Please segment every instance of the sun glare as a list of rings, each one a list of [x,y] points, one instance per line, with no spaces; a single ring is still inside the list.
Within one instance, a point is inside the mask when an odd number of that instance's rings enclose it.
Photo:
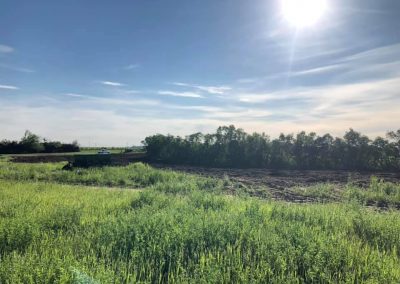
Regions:
[[[308,27],[315,25],[322,17],[326,11],[328,7],[327,0],[282,0],[282,10],[284,18],[292,25],[297,28],[301,28]]]

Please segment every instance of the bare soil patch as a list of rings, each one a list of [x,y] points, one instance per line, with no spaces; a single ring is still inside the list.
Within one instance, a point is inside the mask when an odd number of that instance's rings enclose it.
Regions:
[[[333,184],[340,191],[346,184],[351,183],[361,187],[367,187],[370,182],[371,176],[375,176],[388,182],[400,183],[400,173],[370,172],[328,171],[320,171],[308,170],[304,171],[294,170],[280,170],[258,169],[232,169],[210,168],[183,166],[175,166],[155,164],[153,166],[159,168],[166,168],[178,171],[210,177],[230,179],[232,182],[241,184],[245,187],[250,188],[250,194],[262,196],[263,192],[267,191],[273,199],[284,200],[294,202],[313,202],[320,201],[313,197],[303,196],[290,189],[297,187],[304,187],[311,186],[323,183],[328,183]]]
[[[73,155],[69,154],[36,154],[34,155],[11,155],[11,161],[18,163],[45,163],[66,162],[70,162],[74,161],[75,157],[78,156],[82,157],[87,156],[93,157],[98,154],[77,154]],[[123,166],[133,162],[144,161],[145,157],[145,153],[125,153],[123,154],[109,154],[113,165],[119,165]]]

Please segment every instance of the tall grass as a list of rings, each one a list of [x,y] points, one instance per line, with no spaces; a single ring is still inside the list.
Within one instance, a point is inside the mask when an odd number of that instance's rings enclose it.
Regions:
[[[400,209],[400,185],[392,183],[385,182],[375,177],[371,177],[371,182],[368,188],[362,190],[350,184],[346,189],[345,193],[345,197],[350,200],[355,200],[364,205],[376,205],[382,207],[394,206]]]
[[[0,283],[249,283],[400,283],[400,213],[395,211],[380,213],[352,204],[298,205],[222,195],[193,188],[177,194],[168,180],[144,191],[84,187],[40,182],[19,182],[2,180],[0,186]],[[181,175],[173,177],[182,189],[193,187],[192,181],[181,181]]]
[[[256,195],[269,199],[270,195],[267,188],[247,188],[239,183],[232,182],[229,178],[221,179],[214,179],[167,170],[156,169],[142,163],[135,163],[124,167],[82,168],[75,168],[71,171],[61,170],[66,163],[26,164],[11,163],[0,157],[0,180],[23,181],[39,181],[91,186],[104,186],[126,188],[148,188],[161,189],[165,191],[178,193],[184,191],[199,190],[210,190],[219,192],[223,190],[238,193],[249,193],[254,195],[254,190],[258,190]],[[309,197],[314,201],[325,202],[340,201],[344,202],[354,201],[363,205],[370,205],[388,208],[392,207],[400,209],[400,185],[381,181],[372,176],[370,185],[365,189],[350,183],[345,188],[334,184],[319,184],[311,186],[291,188],[290,191],[300,196]]]
[[[385,182],[375,177],[372,177],[369,186],[362,188],[356,185],[349,183],[343,188],[337,185],[331,184],[318,184],[313,186],[303,187],[296,187],[290,190],[301,196],[309,197],[316,201],[325,202],[339,201],[346,202],[356,202],[363,205],[400,209],[400,185],[395,183]]]
[[[173,192],[196,189],[222,189],[224,184],[223,181],[181,173],[169,170],[163,170],[155,169],[143,163],[136,163],[121,167],[87,168],[89,169],[77,168],[70,171],[61,169],[66,163],[28,164],[21,164],[5,162],[0,162],[0,180],[23,181],[40,181],[61,183],[68,184],[78,184],[92,186],[108,186],[113,187],[136,188],[153,187],[158,188],[161,184],[164,189]]]

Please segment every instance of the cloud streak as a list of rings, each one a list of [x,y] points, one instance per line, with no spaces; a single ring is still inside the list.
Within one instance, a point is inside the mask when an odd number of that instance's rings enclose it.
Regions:
[[[90,96],[85,95],[81,94],[71,93],[65,93],[67,94],[63,94],[66,96],[78,98],[89,98]]]
[[[141,66],[138,64],[130,64],[126,66],[122,69],[129,70],[133,70],[138,68]]]
[[[19,72],[28,73],[35,73],[36,71],[32,69],[20,67],[17,67],[5,64],[0,64],[0,67],[6,69]]]
[[[318,81],[311,83],[311,85],[329,85],[333,82],[337,84],[348,83],[363,81],[372,81],[378,79],[385,79],[394,78],[400,76],[400,43],[386,46],[379,47],[345,56],[330,61],[324,65],[311,65],[306,68],[298,69],[294,68],[290,71],[268,74],[264,76],[257,77],[239,78],[236,82],[248,88],[252,87],[253,89],[267,87],[278,81],[283,82],[299,82],[303,85],[311,80],[316,80],[318,77]]]
[[[126,86],[125,84],[117,82],[109,81],[101,81],[100,83],[107,86],[118,87]]]
[[[89,95],[74,93],[67,93],[63,95],[65,96],[75,98],[80,100],[81,102],[84,101],[92,103],[100,104],[106,107],[109,106],[109,107],[116,106],[142,107],[144,106],[151,107],[159,105],[161,103],[157,100],[143,99],[127,99],[115,97],[101,97]],[[96,108],[96,104],[91,107]]]
[[[227,86],[212,86],[196,85],[179,82],[174,82],[173,85],[182,87],[186,87],[195,89],[212,94],[221,95],[232,89],[231,87]]]
[[[195,98],[203,98],[205,97],[201,95],[193,92],[184,92],[166,91],[158,91],[157,93],[160,95],[173,96],[178,97]]]
[[[19,90],[19,88],[15,86],[9,85],[0,85],[0,89],[11,90]]]
[[[0,44],[0,53],[10,53],[14,52],[14,48],[10,46],[2,44]]]

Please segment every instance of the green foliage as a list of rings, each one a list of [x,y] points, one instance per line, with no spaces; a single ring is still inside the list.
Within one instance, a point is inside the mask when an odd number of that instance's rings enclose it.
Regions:
[[[398,283],[400,279],[400,211],[375,211],[358,205],[384,197],[389,204],[395,204],[399,198],[400,186],[373,178],[369,187],[365,190],[350,184],[344,191],[338,191],[334,185],[317,185],[313,187],[292,189],[306,196],[314,196],[321,200],[342,199],[356,202],[298,205],[222,194],[225,186],[232,183],[228,180],[212,179],[158,169],[139,163],[123,167],[107,167],[61,171],[63,164],[14,164],[2,160],[0,164],[0,283],[201,283]],[[119,186],[124,188],[102,188],[97,186]],[[86,187],[82,185],[94,185],[98,187]]]
[[[376,177],[372,177],[369,186],[363,188],[351,183],[347,184],[344,189],[341,188],[334,184],[318,184],[313,186],[303,187],[295,187],[290,190],[299,195],[312,198],[312,200],[316,200],[322,202],[326,202],[339,201],[346,202],[346,201],[358,203],[362,205],[374,206],[378,207],[400,209],[400,185],[380,180]]]
[[[94,186],[106,186],[130,188],[140,188],[151,187],[158,191],[168,192],[172,193],[179,192],[187,192],[200,189],[212,191],[221,190],[224,186],[224,182],[220,180],[180,173],[168,170],[159,170],[142,163],[136,163],[123,167],[110,167],[108,166],[100,168],[79,168],[68,171],[62,170],[64,163],[48,164],[21,164],[5,162],[0,162],[0,179],[15,181],[39,181],[54,182],[68,184],[78,184]]]
[[[142,191],[71,186],[37,182],[20,182],[0,181],[0,283],[157,283],[161,282],[188,283],[398,283],[400,279],[400,214],[396,212],[379,213],[356,206],[336,204],[314,205],[297,205],[221,195],[208,191],[195,190],[181,194],[171,194],[149,189]],[[179,176],[169,177],[179,182]]]
[[[393,171],[400,170],[400,131],[387,133],[391,141],[379,137],[372,141],[367,137],[351,129],[341,138],[333,138],[329,133],[319,137],[314,133],[299,132],[296,136],[282,134],[276,139],[271,140],[267,135],[255,133],[251,134],[246,133],[241,129],[237,129],[232,125],[218,128],[215,134],[196,133],[183,138],[169,135],[167,136],[159,134],[147,137],[143,141],[149,158],[155,161],[161,161],[166,163],[221,167],[251,168],[262,167],[277,169],[337,169],[360,170],[378,170]]]
[[[38,152],[42,152],[44,150],[44,146],[40,143],[40,138],[38,135],[34,134],[28,130],[27,130],[22,138],[20,142],[20,146],[24,149],[28,150],[29,149],[34,153]]]
[[[381,207],[396,207],[400,210],[400,185],[391,183],[385,182],[376,178],[377,177],[372,177],[369,187],[365,189],[361,189],[355,186],[350,184],[346,189],[345,193],[345,197],[350,200],[354,200],[364,205],[373,205]]]
[[[78,143],[75,141],[69,144],[56,141],[52,142],[45,139],[42,139],[37,135],[27,130],[24,135],[19,142],[15,141],[11,141],[5,140],[0,141],[0,154],[15,154],[38,153],[50,153],[73,152],[79,152],[80,150]]]

